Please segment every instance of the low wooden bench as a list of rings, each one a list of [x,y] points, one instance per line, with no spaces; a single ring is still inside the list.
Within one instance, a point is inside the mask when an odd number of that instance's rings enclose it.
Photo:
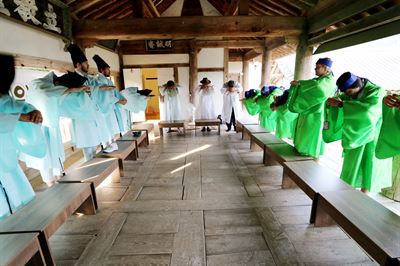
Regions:
[[[138,145],[141,146],[148,146],[149,144],[149,136],[150,132],[154,131],[154,125],[151,123],[133,123],[131,127],[132,130],[135,131],[145,131],[145,137],[144,135],[145,140],[144,142],[142,141],[138,141]]]
[[[54,265],[54,261],[48,244],[48,240],[65,221],[70,216],[75,212],[87,214],[95,214],[96,211],[91,189],[89,184],[79,183],[73,184],[56,184],[43,192],[37,193],[34,199],[28,203],[22,208],[13,214],[0,221],[0,234],[22,233],[33,232],[39,233],[38,239],[47,265]]]
[[[237,120],[236,121],[236,131],[237,133],[242,132],[243,126],[246,125],[257,125],[260,123],[256,120],[243,119],[239,119]]]
[[[38,237],[39,233],[22,233],[20,234],[0,234],[0,265],[11,266],[16,266],[25,265],[29,263],[29,265],[46,265]]]
[[[185,136],[185,121],[183,120],[174,120],[168,121],[164,120],[166,121],[161,121],[158,123],[160,134],[160,136],[163,136],[163,129],[166,128],[183,128],[183,132]]]
[[[343,181],[336,175],[332,172],[314,161],[309,160],[307,161],[303,161],[285,162],[283,165],[282,189],[297,187],[300,187],[310,198],[313,202],[310,218],[310,223],[315,223],[315,215],[320,192],[332,191],[353,190],[353,188]]]
[[[137,158],[139,158],[139,152],[138,147],[140,146],[144,146],[141,144],[145,142],[147,143],[148,139],[148,133],[144,130],[139,131],[141,132],[140,136],[137,137],[133,135],[133,132],[135,131],[129,131],[122,136],[122,137],[117,140],[120,141],[133,141],[135,142],[136,150],[135,148]],[[146,144],[147,147],[148,144]]]
[[[195,135],[196,133],[196,128],[199,127],[217,126],[218,128],[218,135],[220,135],[220,120],[216,119],[212,119],[208,120],[204,119],[198,119],[196,120],[195,121]]]
[[[112,175],[113,182],[120,182],[120,175],[119,171],[118,160],[113,158],[93,158],[80,166],[67,173],[63,178],[58,181],[60,183],[89,183],[91,188],[94,201],[96,209],[98,209],[96,194],[95,188],[99,186],[108,176]]]
[[[253,151],[259,150],[263,150],[265,149],[265,145],[280,144],[287,144],[287,143],[274,135],[270,133],[255,133],[250,136],[250,150]]]
[[[278,164],[282,165],[286,162],[299,161],[313,160],[314,158],[313,157],[305,156],[300,155],[294,147],[288,144],[274,144],[272,145],[265,145],[264,151],[263,158],[264,165],[274,165]]]
[[[269,133],[269,131],[257,124],[258,125],[244,125],[242,131],[242,139],[245,140],[250,139],[252,134],[261,133]]]
[[[373,199],[358,190],[342,190],[344,191],[325,192],[321,192],[318,201],[316,215],[315,226],[322,226],[329,225],[335,222],[341,227],[368,253],[381,265],[400,265],[400,216],[389,210]]]
[[[137,159],[136,152],[136,147],[135,142],[125,141],[118,141],[120,140],[116,141],[116,142],[118,146],[118,150],[110,153],[105,153],[107,152],[102,151],[95,156],[98,157],[113,158],[118,159],[119,170],[120,172],[120,176],[124,176],[123,160],[135,160]]]

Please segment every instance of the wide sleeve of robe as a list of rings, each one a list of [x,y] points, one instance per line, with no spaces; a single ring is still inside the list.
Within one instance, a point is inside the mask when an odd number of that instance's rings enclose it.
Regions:
[[[127,100],[127,104],[121,106],[121,107],[134,113],[137,113],[141,111],[145,111],[145,110],[147,106],[147,97],[138,93],[137,92],[137,88],[135,87],[129,87],[118,93],[120,94]]]
[[[368,81],[358,99],[353,99],[341,94],[343,101],[343,124],[342,145],[344,149],[354,149],[374,140],[378,134],[382,116],[382,108],[381,103],[385,94],[384,90]]]
[[[288,107],[291,112],[300,113],[307,113],[322,112],[324,107],[324,103],[326,99],[330,97],[334,94],[336,86],[334,80],[333,75],[327,75],[322,77],[308,80],[300,80],[298,86],[291,86],[292,93],[289,99]]]
[[[382,110],[383,114],[383,120],[376,148],[376,157],[379,159],[384,159],[392,157],[400,154],[400,111],[396,108],[391,108],[383,104]]]
[[[326,106],[325,110],[324,111],[324,116],[325,120],[324,123],[324,127],[322,133],[323,138],[324,142],[328,143],[336,141],[342,139],[343,125],[343,109],[338,107],[330,106]]]
[[[96,103],[99,107],[100,111],[105,114],[106,114],[114,110],[114,104],[120,100],[115,96],[114,90],[104,90],[100,89],[100,87],[105,86],[114,86],[111,80],[107,79],[104,75],[100,74],[93,79],[93,88],[91,97]]]
[[[259,98],[260,92],[261,91],[257,91],[257,93],[254,97],[250,98],[243,98],[242,102],[246,109],[249,114],[253,116],[258,114],[260,111],[260,107],[255,100],[256,100],[258,96]]]

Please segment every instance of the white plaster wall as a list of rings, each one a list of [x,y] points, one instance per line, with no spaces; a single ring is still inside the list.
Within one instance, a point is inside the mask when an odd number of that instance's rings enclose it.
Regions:
[[[123,72],[125,85],[126,89],[128,87],[137,87],[141,89],[143,88],[142,79],[141,69],[124,69]]]
[[[0,17],[0,52],[14,54],[26,55],[62,61],[66,62],[70,62],[70,54],[63,51],[64,43],[60,38],[33,28],[19,24],[15,22]]]
[[[176,0],[170,7],[161,14],[160,13],[161,17],[174,17],[181,16],[184,0]]]
[[[242,73],[243,71],[243,63],[241,62],[229,62],[228,69],[229,69],[229,73]]]
[[[163,64],[184,63],[188,63],[189,61],[189,55],[187,54],[164,54],[160,55],[124,55],[123,58],[124,65],[131,65],[150,64]]]
[[[221,16],[220,12],[211,4],[206,0],[200,0],[200,3],[203,11],[203,15],[206,16]]]
[[[92,47],[94,48],[88,48],[85,50],[86,54],[86,56],[88,59],[89,65],[96,68],[96,64],[92,58],[95,54],[97,54],[110,65],[112,71],[119,71],[119,59],[118,54],[108,50],[102,48],[97,46]]]
[[[203,48],[198,54],[198,66],[199,68],[212,67],[223,67],[224,65],[224,48]]]

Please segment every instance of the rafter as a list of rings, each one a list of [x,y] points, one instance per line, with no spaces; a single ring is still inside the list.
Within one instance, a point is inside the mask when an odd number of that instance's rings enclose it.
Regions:
[[[232,16],[237,14],[238,13],[239,3],[240,0],[231,0],[231,2],[228,6],[227,10],[224,13],[225,16]]]
[[[122,6],[129,2],[131,0],[120,0],[120,1],[109,8],[100,10],[89,17],[91,19],[97,19],[107,17],[115,12],[117,12],[117,10],[120,10]]]
[[[207,0],[214,8],[218,10],[220,14],[224,14],[225,13],[224,8],[224,3],[220,0]]]
[[[133,39],[156,38],[192,38],[200,36],[241,37],[255,37],[295,35],[301,33],[305,21],[304,17],[257,16],[248,16],[226,17],[217,16],[213,17],[165,17],[149,19],[129,19],[108,21],[94,20],[83,20],[74,24],[74,30],[76,38],[115,39]]]
[[[135,18],[144,18],[144,1],[142,0],[131,0],[132,5],[132,9],[133,15]]]
[[[152,17],[160,17],[160,14],[153,2],[152,0],[144,0],[144,3],[150,13]]]
[[[89,8],[94,5],[98,3],[104,1],[102,0],[79,0],[81,1],[76,1],[71,4],[70,7],[73,13],[75,14]]]
[[[176,0],[163,0],[158,6],[157,4],[157,9],[159,12],[161,14],[167,10]]]
[[[120,10],[107,17],[107,19],[112,19],[116,18],[122,14],[123,14],[129,11],[130,10],[132,10],[132,5],[129,3],[125,4],[123,7],[122,6]]]
[[[100,11],[102,11],[106,10],[111,6],[119,0],[109,0],[106,2],[100,2],[91,8],[90,11],[85,11],[87,12],[81,11],[76,15],[82,19],[83,19],[87,18],[96,13]]]

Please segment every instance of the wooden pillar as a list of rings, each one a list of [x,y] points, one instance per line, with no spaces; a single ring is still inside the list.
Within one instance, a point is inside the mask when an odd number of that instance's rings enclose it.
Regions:
[[[308,43],[308,39],[307,34],[304,33],[299,36],[299,41],[296,52],[296,59],[295,64],[294,79],[297,80],[305,79],[309,79],[313,77],[312,71],[313,61],[312,63],[312,58],[313,48],[308,46],[307,41]]]
[[[124,76],[123,69],[124,71],[123,65],[124,67],[123,59],[123,55],[120,50],[121,49],[118,49],[119,63],[119,76],[118,81],[119,89],[120,91],[124,89],[125,89]]]
[[[174,66],[173,71],[174,78],[174,82],[179,84],[179,74],[178,67],[176,66]]]
[[[193,101],[193,97],[194,97],[193,93],[197,85],[198,73],[198,49],[195,41],[191,41],[190,45],[189,64],[189,88],[190,100],[191,104]]]
[[[223,82],[225,82],[229,80],[229,48],[224,48],[224,55],[223,59],[224,65],[223,64],[224,71],[223,76],[224,74],[223,78]]]
[[[260,86],[269,85],[270,85],[271,80],[272,76],[272,51],[265,46],[263,50],[262,61],[262,65],[261,82]]]
[[[243,83],[242,85],[244,90],[248,90],[249,88],[249,61],[242,60],[244,61],[242,61],[243,63],[242,71],[243,73]]]

